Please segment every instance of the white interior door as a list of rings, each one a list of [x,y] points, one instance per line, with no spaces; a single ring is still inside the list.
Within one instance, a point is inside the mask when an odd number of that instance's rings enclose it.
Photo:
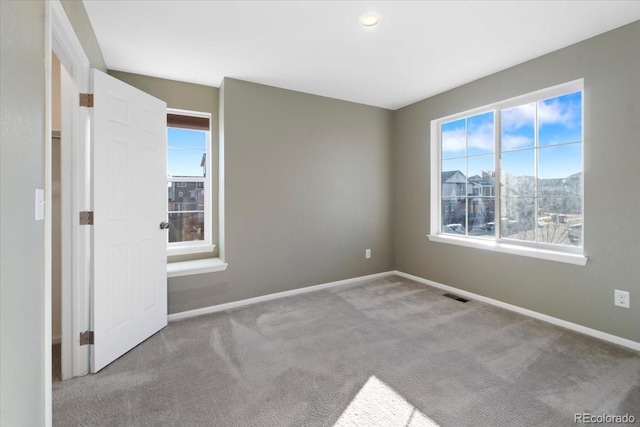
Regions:
[[[91,358],[91,372],[96,372],[167,325],[166,232],[158,226],[167,219],[166,154],[166,103],[97,70],[92,70],[94,102],[92,124],[93,160],[93,209],[94,213],[92,321],[94,342]]]

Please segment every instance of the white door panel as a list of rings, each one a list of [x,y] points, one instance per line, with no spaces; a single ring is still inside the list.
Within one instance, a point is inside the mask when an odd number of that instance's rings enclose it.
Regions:
[[[91,360],[91,371],[96,372],[162,328],[167,325],[166,230],[160,230],[159,223],[166,220],[167,199],[166,192],[166,103],[97,70],[92,70],[94,101],[92,126],[93,146],[94,274],[92,304],[94,343]]]

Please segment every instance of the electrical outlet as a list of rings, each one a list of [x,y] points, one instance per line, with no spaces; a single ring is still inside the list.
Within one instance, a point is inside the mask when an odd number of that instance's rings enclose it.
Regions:
[[[615,306],[617,306],[625,308],[630,308],[630,296],[629,292],[625,291],[618,290],[614,290],[614,302]]]
[[[365,257],[366,259],[370,259],[371,257],[371,249],[366,249],[365,252]]]

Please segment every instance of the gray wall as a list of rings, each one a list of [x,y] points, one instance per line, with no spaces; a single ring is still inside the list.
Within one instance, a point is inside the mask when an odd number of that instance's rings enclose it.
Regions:
[[[170,311],[178,311],[391,270],[393,266],[391,203],[390,111],[382,109],[225,78],[223,95],[224,111],[225,176],[226,260],[229,264],[227,272],[174,279],[169,290]],[[372,259],[364,259],[365,248],[372,248]]]
[[[44,13],[44,1],[23,2],[0,1],[0,94],[0,126],[1,132],[0,157],[0,426],[41,425],[44,420],[44,333],[44,274],[44,221],[34,221],[34,188],[44,188],[44,140],[45,134]]]
[[[634,191],[640,181],[640,142],[640,49],[640,21],[623,27],[401,109],[394,113],[394,200],[396,269],[405,272],[629,339],[640,343],[640,265],[638,261],[640,236],[638,221],[640,199]],[[584,112],[585,156],[585,219],[584,242],[588,264],[583,267],[467,248],[428,241],[430,218],[429,204],[430,182],[430,120],[578,78],[585,78]],[[631,291],[631,309],[616,308],[613,304],[614,288]]]
[[[34,188],[44,188],[45,145],[50,139],[50,135],[45,135],[45,2],[41,1],[0,1],[0,237],[0,426],[35,426],[44,424],[45,340],[44,317],[44,221],[34,221]],[[70,6],[76,13],[72,20],[75,29],[83,28],[80,38],[86,43],[86,37],[95,39],[88,21],[81,2],[64,2],[77,3]],[[93,49],[92,66],[105,69],[100,52]]]
[[[173,108],[212,113],[212,119],[211,128],[212,150],[211,157],[214,170],[217,170],[219,149],[218,144],[219,125],[218,120],[218,88],[157,78],[124,72],[109,70],[110,75],[166,102],[169,108]],[[214,173],[212,184],[212,239],[216,247],[213,254],[209,253],[184,256],[169,257],[169,262],[218,256],[218,182],[217,175]]]

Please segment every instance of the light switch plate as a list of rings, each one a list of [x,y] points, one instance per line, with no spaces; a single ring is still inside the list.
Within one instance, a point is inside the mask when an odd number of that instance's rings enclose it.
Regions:
[[[35,188],[35,221],[44,220],[45,216],[45,194],[43,189]]]

